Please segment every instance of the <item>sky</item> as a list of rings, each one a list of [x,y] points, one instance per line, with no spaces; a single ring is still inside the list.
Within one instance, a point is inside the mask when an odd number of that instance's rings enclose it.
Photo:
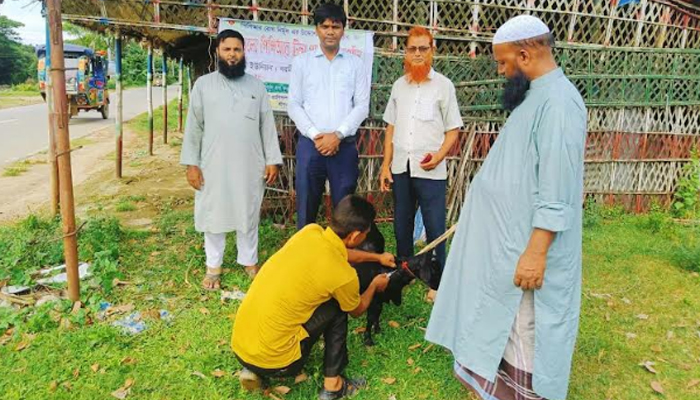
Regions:
[[[23,28],[18,28],[17,30],[21,39],[22,43],[32,45],[45,44],[45,21],[41,14],[41,3],[34,0],[5,0],[0,6],[0,15],[3,15],[13,20],[18,21],[24,24]]]

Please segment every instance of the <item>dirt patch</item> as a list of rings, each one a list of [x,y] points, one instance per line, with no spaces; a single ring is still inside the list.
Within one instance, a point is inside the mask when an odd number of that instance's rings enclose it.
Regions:
[[[118,180],[115,175],[115,142],[112,128],[106,128],[91,135],[81,143],[83,147],[71,153],[72,171],[75,193],[76,214],[80,217],[94,210],[114,209],[116,215],[126,224],[138,229],[148,229],[165,201],[171,207],[191,207],[192,191],[185,180],[183,168],[178,164],[181,140],[181,134],[172,131],[169,136],[173,145],[165,145],[156,140],[153,157],[148,155],[146,138],[129,131],[124,132],[123,177]],[[49,212],[50,186],[49,176],[50,164],[33,164],[19,176],[0,177],[0,223],[20,219],[31,213],[45,214]],[[44,154],[33,157],[40,160],[47,158]]]

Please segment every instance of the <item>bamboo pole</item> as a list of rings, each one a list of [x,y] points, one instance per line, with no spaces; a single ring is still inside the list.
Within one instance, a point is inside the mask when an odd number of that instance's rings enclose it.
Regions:
[[[183,59],[181,55],[179,62],[178,77],[179,81],[178,98],[178,131],[183,133],[183,83],[184,85],[183,76]]]
[[[148,120],[148,130],[149,134],[148,139],[148,149],[149,155],[153,156],[154,128],[153,103],[153,73],[154,69],[153,62],[153,46],[152,42],[148,42],[147,67],[147,98]]]
[[[54,112],[53,99],[53,88],[51,76],[50,39],[50,27],[48,15],[46,11],[46,4],[44,4],[42,12],[44,13],[46,29],[45,66],[45,98],[48,108],[48,160],[50,164],[51,208],[51,216],[58,216],[60,201],[58,168],[56,156],[56,129],[53,117]]]
[[[116,90],[116,112],[115,122],[116,144],[116,156],[115,158],[116,176],[119,180],[122,176],[123,142],[123,128],[122,124],[123,120],[123,96],[122,73],[122,37],[118,30],[115,37],[115,68]]]
[[[163,109],[163,143],[166,144],[168,143],[168,106],[167,93],[167,58],[164,48],[162,54],[162,87]]]
[[[61,0],[47,0],[48,15],[50,27],[51,47],[51,72],[53,80],[54,121],[56,122],[57,143],[60,192],[61,213],[63,224],[63,240],[68,286],[68,296],[74,302],[78,301],[80,292],[79,283],[77,246],[77,236],[75,220],[73,187],[71,167],[70,142],[67,108],[66,83],[65,76],[61,13]]]

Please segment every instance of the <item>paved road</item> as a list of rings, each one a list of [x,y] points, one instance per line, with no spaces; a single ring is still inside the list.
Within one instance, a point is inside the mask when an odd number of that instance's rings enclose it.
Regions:
[[[46,103],[0,110],[0,168],[12,162],[48,148],[48,113]],[[115,100],[113,96],[110,106],[110,119],[104,121],[98,111],[81,112],[70,121],[70,131],[71,139],[79,138],[90,134],[107,127],[114,126],[114,117],[116,113]],[[124,90],[123,99],[123,117],[125,121],[147,111],[146,88]],[[154,108],[162,106],[162,87],[153,88]],[[168,88],[168,100],[176,99],[178,86],[173,85]]]

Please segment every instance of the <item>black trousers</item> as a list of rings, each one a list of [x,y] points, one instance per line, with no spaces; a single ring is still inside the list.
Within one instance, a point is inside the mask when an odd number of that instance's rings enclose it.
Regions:
[[[235,355],[239,362],[247,369],[262,377],[278,377],[295,376],[300,373],[307,361],[313,346],[323,334],[325,344],[324,353],[324,377],[334,377],[340,375],[344,370],[348,363],[347,339],[348,329],[348,314],[342,311],[337,301],[333,299],[318,307],[307,322],[303,326],[310,336],[300,342],[302,357],[288,366],[276,369],[267,369],[258,367],[245,362]]]

